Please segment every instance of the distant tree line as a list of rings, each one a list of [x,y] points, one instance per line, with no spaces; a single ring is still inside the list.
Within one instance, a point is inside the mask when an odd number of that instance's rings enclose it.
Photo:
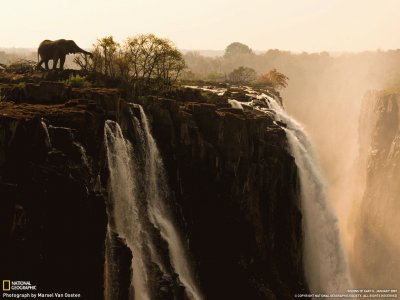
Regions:
[[[239,84],[255,85],[259,87],[268,87],[276,89],[281,89],[287,86],[289,78],[274,67],[266,71],[264,67],[262,72],[257,72],[253,66],[255,61],[258,61],[260,56],[255,54],[253,50],[246,45],[239,42],[233,42],[226,47],[224,55],[220,57],[205,57],[195,52],[189,52],[184,55],[188,68],[182,74],[182,79],[193,80],[204,80],[218,82],[229,82],[233,84]],[[259,70],[261,66],[257,66]]]
[[[268,88],[281,89],[287,87],[288,82],[289,78],[285,75],[279,72],[275,68],[266,73],[258,76],[255,70],[251,68],[247,67],[239,66],[241,67],[235,69],[230,73],[229,73],[227,77],[227,81],[236,84],[241,85],[245,84],[252,85],[260,87]]]
[[[249,46],[236,42],[227,46],[223,55],[211,57],[202,55],[195,51],[185,52],[184,57],[187,67],[183,72],[181,78],[191,80],[220,81],[236,81],[238,72],[250,74],[249,79],[254,78],[254,72],[257,74],[255,82],[251,80],[252,84],[271,85],[273,81],[278,88],[287,87],[288,78],[295,78],[284,92],[289,93],[296,94],[299,90],[303,91],[305,86],[316,86],[323,79],[327,82],[351,75],[348,70],[359,70],[371,83],[371,87],[400,85],[394,81],[400,82],[400,49],[383,51],[379,50],[356,53],[346,53],[330,54],[326,52],[313,53],[301,52],[297,53],[275,49],[271,49],[261,53],[256,53]],[[241,66],[246,69],[238,70]],[[255,71],[251,73],[247,68]],[[245,79],[245,84],[250,80]]]

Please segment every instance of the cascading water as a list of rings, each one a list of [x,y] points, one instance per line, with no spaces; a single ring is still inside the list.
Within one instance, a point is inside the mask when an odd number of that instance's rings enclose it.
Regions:
[[[45,142],[48,147],[51,148],[52,146],[50,137],[47,125],[46,124],[43,119],[41,121],[41,125],[44,131],[45,135]]]
[[[285,131],[288,139],[290,150],[295,159],[299,172],[301,188],[302,208],[304,216],[303,222],[304,238],[304,264],[306,276],[311,292],[316,293],[346,293],[352,286],[348,273],[346,260],[342,249],[337,221],[329,202],[327,195],[323,177],[308,136],[300,124],[285,112],[282,107],[274,98],[263,94],[257,98],[266,101],[269,107],[274,113],[277,121],[282,121],[287,124],[287,127],[282,127]],[[267,109],[263,107],[257,107],[257,102],[256,100],[254,106],[267,113]]]
[[[73,142],[73,144],[78,150],[80,152],[82,161],[85,167],[89,170],[90,170],[90,166],[88,158],[86,154],[86,151],[84,147],[78,142]]]
[[[166,201],[169,196],[168,186],[165,179],[163,164],[156,144],[151,134],[147,118],[141,106],[133,104],[132,108],[139,109],[140,113],[140,122],[132,112],[133,134],[136,141],[134,150],[131,143],[124,137],[118,122],[107,121],[105,125],[105,139],[110,177],[110,182],[109,225],[106,246],[105,279],[105,299],[112,299],[114,293],[110,288],[113,277],[113,250],[111,232],[115,232],[126,244],[132,252],[132,271],[133,275],[131,297],[133,299],[154,299],[153,295],[159,287],[153,277],[155,267],[163,274],[163,278],[174,278],[174,273],[178,275],[178,283],[184,287],[187,298],[195,300],[203,299],[195,282],[187,256],[185,247],[174,224],[172,214]],[[167,243],[167,256],[155,245],[161,245]]]
[[[147,283],[147,276],[148,272],[144,260],[142,248],[143,242],[142,224],[138,215],[139,208],[137,196],[137,187],[135,183],[135,175],[132,160],[133,155],[131,144],[124,139],[120,126],[116,123],[112,121],[106,121],[105,126],[105,142],[107,150],[107,156],[110,175],[109,191],[111,200],[109,212],[109,229],[113,230],[122,238],[133,253],[132,266],[133,274],[132,285],[134,292],[134,299],[150,299]],[[106,252],[110,252],[111,245],[106,245]],[[107,244],[112,244],[109,240]],[[111,260],[113,257],[105,259]],[[108,231],[108,240],[110,234]],[[111,277],[111,273],[107,276]]]
[[[193,300],[200,300],[202,297],[195,283],[184,247],[178,232],[172,221],[171,214],[164,202],[168,195],[168,188],[165,177],[163,164],[156,144],[151,134],[147,118],[141,106],[139,106],[143,126],[144,138],[146,144],[147,156],[145,169],[147,188],[147,194],[148,212],[152,223],[160,232],[163,238],[167,242],[172,261],[172,265],[175,271],[178,275],[187,292]]]

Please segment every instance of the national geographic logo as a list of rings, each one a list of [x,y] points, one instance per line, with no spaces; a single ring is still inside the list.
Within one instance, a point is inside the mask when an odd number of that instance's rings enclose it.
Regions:
[[[10,291],[11,289],[11,284],[10,280],[3,280],[2,287],[3,291]]]
[[[32,285],[30,281],[19,281],[3,280],[2,285],[3,292],[4,291],[25,291],[29,290],[33,291],[37,290],[37,289],[36,285]]]

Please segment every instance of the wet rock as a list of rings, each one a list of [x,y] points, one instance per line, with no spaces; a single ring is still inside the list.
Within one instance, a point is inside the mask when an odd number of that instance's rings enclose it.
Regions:
[[[284,130],[275,123],[272,115],[256,111],[249,106],[242,110],[230,109],[226,96],[190,90],[176,90],[166,97],[142,97],[139,101],[144,107],[165,164],[168,179],[173,197],[171,205],[190,248],[196,269],[196,278],[205,296],[210,299],[291,299],[294,294],[307,290],[303,274],[301,216],[299,208],[299,185],[296,165],[287,150],[287,142]],[[140,111],[122,99],[117,89],[95,88],[69,90],[61,84],[43,83],[27,85],[29,92],[10,97],[13,102],[43,101],[49,104],[0,102],[0,196],[1,231],[8,239],[0,254],[0,275],[11,274],[16,278],[28,278],[44,289],[65,289],[74,287],[85,295],[85,299],[103,299],[104,265],[107,220],[106,205],[108,177],[103,140],[105,119],[118,120],[124,133],[136,130],[133,115],[140,120]],[[115,286],[117,299],[129,299],[131,274],[130,261],[133,255],[120,238],[113,235],[114,249]],[[152,278],[160,289],[154,292],[155,299],[185,299],[185,292],[177,276],[166,276],[154,265]],[[165,257],[169,255],[167,247],[162,244],[156,246],[162,250]],[[133,146],[142,141],[132,140]]]
[[[184,103],[152,97],[141,100],[151,123],[153,132],[165,162],[171,188],[174,192],[177,204],[176,209],[185,222],[180,224],[185,230],[192,254],[197,266],[198,275],[204,294],[213,299],[290,299],[298,291],[307,291],[302,264],[302,246],[301,213],[299,209],[299,185],[296,166],[293,158],[287,151],[287,142],[285,132],[275,122],[271,115],[259,113],[249,110],[220,109],[217,104],[197,103]]]
[[[86,115],[85,109],[67,108],[62,105],[38,105],[3,102],[0,106],[0,228],[3,243],[0,252],[0,276],[4,278],[26,279],[39,287],[41,292],[65,291],[81,293],[85,299],[101,299],[103,295],[103,270],[105,233],[107,218],[105,211],[105,194],[99,193],[90,173],[85,166],[85,161],[74,142],[93,142],[93,146],[87,148],[91,159],[87,160],[96,174],[101,173],[101,145],[104,120],[102,115]],[[89,141],[94,132],[96,137]]]

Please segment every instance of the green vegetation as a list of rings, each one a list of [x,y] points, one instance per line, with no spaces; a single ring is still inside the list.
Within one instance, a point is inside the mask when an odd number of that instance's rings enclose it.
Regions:
[[[92,84],[83,76],[81,76],[78,74],[76,75],[72,75],[64,82],[69,86],[75,88],[84,88],[91,87]]]

